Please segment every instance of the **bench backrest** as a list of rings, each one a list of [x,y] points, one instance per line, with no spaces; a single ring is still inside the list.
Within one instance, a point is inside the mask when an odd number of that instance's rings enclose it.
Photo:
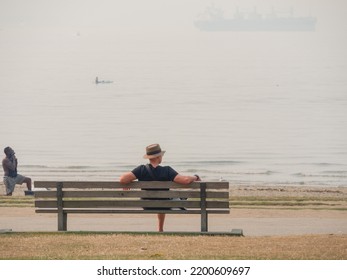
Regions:
[[[151,181],[153,182],[136,181],[126,185],[116,182],[101,182],[79,181],[74,182],[68,181],[63,182],[51,181],[35,181],[35,189],[46,189],[44,190],[35,190],[35,207],[39,209],[96,209],[104,208],[107,209],[122,209],[152,207],[182,207],[192,210],[207,210],[218,209],[229,210],[229,182],[195,182],[188,185],[182,185],[171,182],[165,182]],[[187,198],[187,200],[178,200],[178,198]],[[124,186],[131,190],[123,190]]]

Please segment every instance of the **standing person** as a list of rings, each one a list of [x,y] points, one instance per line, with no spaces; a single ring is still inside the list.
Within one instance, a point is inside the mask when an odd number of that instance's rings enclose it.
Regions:
[[[137,179],[140,181],[172,181],[176,183],[186,185],[191,183],[195,181],[200,181],[199,175],[189,176],[184,176],[177,173],[172,167],[168,166],[161,166],[162,158],[165,152],[161,150],[160,144],[153,144],[146,147],[146,153],[143,157],[150,160],[148,165],[140,165],[131,171],[124,174],[120,177],[120,182],[124,184],[128,184]],[[165,213],[157,213],[158,221],[158,227],[159,233],[163,231],[165,219]]]
[[[17,158],[16,158],[14,150],[10,147],[5,147],[4,152],[6,156],[2,161],[2,165],[4,172],[3,182],[4,182],[6,189],[6,194],[7,196],[11,196],[15,188],[16,183],[17,184],[22,185],[20,184],[26,183],[28,190],[29,191],[25,191],[25,195],[33,195],[31,178],[18,174],[17,170],[18,162]]]

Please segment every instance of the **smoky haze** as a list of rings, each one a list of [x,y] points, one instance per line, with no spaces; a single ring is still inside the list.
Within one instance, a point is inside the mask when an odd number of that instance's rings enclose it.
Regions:
[[[176,30],[180,32],[192,29],[194,19],[208,6],[212,4],[223,9],[225,16],[230,16],[238,9],[245,12],[249,12],[255,8],[260,13],[264,14],[269,13],[273,9],[280,14],[289,13],[292,8],[295,16],[303,16],[311,15],[318,18],[317,31],[339,33],[347,30],[347,21],[344,13],[347,7],[346,2],[342,0],[322,1],[306,0],[302,1],[296,0],[264,1],[240,0],[236,1],[218,0],[213,1],[195,0],[149,0],[145,1],[137,0],[77,0],[73,1],[63,0],[57,1],[33,0],[29,1],[21,0],[1,0],[0,7],[0,23],[2,28],[18,26],[27,27],[65,27],[78,28],[87,27],[112,28],[126,31],[132,29],[141,32],[161,32]]]
[[[221,169],[227,179],[263,182],[311,182],[318,179],[320,184],[340,182],[345,179],[347,134],[346,130],[347,32],[346,1],[340,0],[143,0],[0,0],[0,125],[2,131],[0,147],[13,146],[22,155],[21,162],[36,179],[45,174],[38,166],[47,166],[51,178],[73,174],[68,166],[91,166],[95,180],[103,176],[104,169],[109,170],[107,178],[116,178],[114,163],[122,170],[127,170],[142,156],[144,145],[159,142],[169,151],[165,159],[187,164],[181,166],[183,171],[198,167],[197,173],[204,173],[211,179],[219,178]],[[315,32],[204,32],[195,27],[194,22],[211,4],[221,8],[226,17],[232,17],[236,10],[246,13],[256,10],[263,15],[274,11],[280,16],[288,15],[292,10],[295,16],[314,16],[317,20]],[[61,167],[69,172],[57,175],[56,166]],[[114,83],[96,84],[96,78]],[[83,168],[80,176],[87,174]],[[148,125],[148,119],[156,120]]]

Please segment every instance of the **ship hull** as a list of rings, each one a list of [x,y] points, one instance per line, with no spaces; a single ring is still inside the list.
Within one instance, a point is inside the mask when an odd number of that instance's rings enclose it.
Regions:
[[[262,19],[256,20],[238,19],[234,19],[226,20],[228,19],[218,20],[200,20],[195,22],[196,27],[203,31],[315,31],[316,18],[277,18],[275,19]]]

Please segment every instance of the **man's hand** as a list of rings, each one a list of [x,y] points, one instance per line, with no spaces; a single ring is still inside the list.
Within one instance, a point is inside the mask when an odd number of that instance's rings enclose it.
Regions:
[[[199,175],[195,174],[194,177],[195,175],[196,179],[195,181],[201,181],[201,177],[200,179]]]

